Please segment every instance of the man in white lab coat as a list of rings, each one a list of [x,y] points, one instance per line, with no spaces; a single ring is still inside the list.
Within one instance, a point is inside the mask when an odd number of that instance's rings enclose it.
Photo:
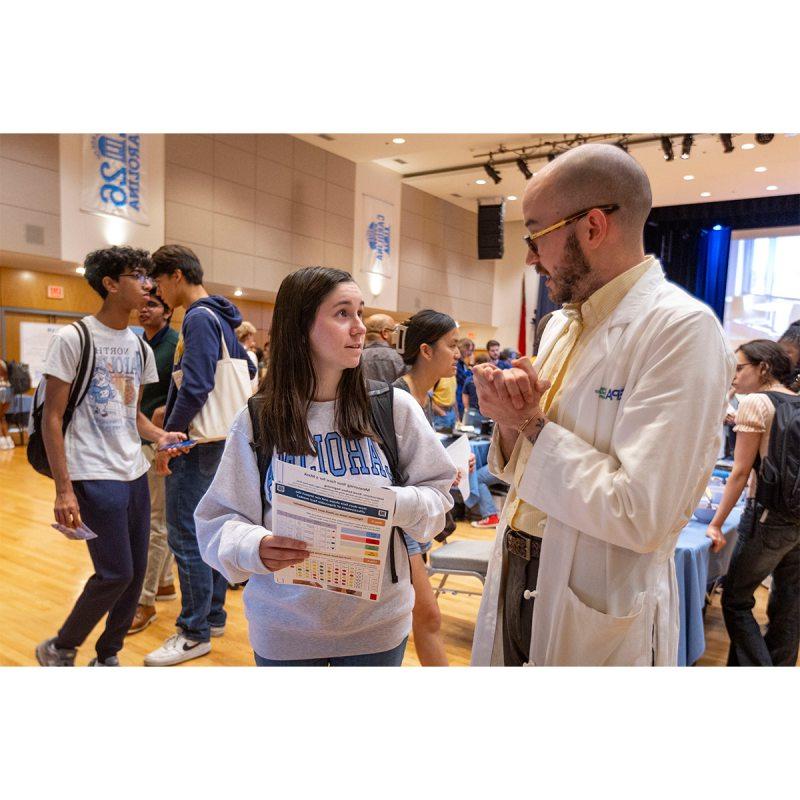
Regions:
[[[736,362],[712,310],[666,280],[658,260],[643,253],[643,228],[652,204],[648,176],[633,158],[615,146],[587,144],[558,157],[529,181],[522,204],[529,248],[527,261],[543,277],[552,300],[564,304],[546,326],[534,368],[528,359],[518,359],[510,371],[483,364],[474,370],[482,411],[496,421],[489,461],[491,471],[511,486],[497,532],[475,633],[471,663],[478,665],[676,665],[679,624],[678,595],[673,556],[676,541],[705,487],[719,448],[726,395]]]

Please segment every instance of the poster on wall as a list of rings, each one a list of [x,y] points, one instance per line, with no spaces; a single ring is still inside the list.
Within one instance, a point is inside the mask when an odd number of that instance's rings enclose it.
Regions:
[[[20,362],[28,364],[33,387],[36,388],[42,376],[46,352],[52,337],[64,324],[53,324],[30,322],[20,322]]]
[[[144,140],[140,134],[120,134],[88,134],[83,136],[83,157],[81,195],[81,210],[91,213],[109,214],[142,225],[150,225],[145,195],[147,158]]]
[[[388,278],[392,277],[395,271],[396,263],[396,240],[395,209],[394,205],[364,193],[362,207],[362,229],[366,244],[363,250],[363,261],[361,267],[364,273],[381,275]]]

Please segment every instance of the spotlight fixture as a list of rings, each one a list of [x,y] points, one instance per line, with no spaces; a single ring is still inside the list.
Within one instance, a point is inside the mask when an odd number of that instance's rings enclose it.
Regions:
[[[554,151],[552,151],[547,154],[547,160],[548,162],[552,162],[556,158],[558,154]]]
[[[623,141],[620,141],[615,143],[617,147],[618,147],[625,152],[628,153],[628,148],[627,144]]]
[[[732,142],[732,134],[729,133],[725,134],[719,134],[720,140],[723,146],[724,153],[728,153],[733,152],[735,148]]]
[[[661,139],[661,145],[664,155],[664,159],[667,161],[671,161],[674,159],[674,155],[672,143],[670,137],[663,136]]]
[[[685,160],[689,159],[691,150],[693,143],[693,135],[689,134],[685,134],[682,140],[681,149],[681,159]]]
[[[761,145],[766,145],[770,143],[774,138],[774,134],[770,134],[758,133],[755,137],[757,143]]]
[[[502,178],[498,171],[494,167],[491,162],[487,162],[484,166],[484,168],[488,176],[493,180],[495,184],[499,184],[501,182]]]
[[[521,157],[516,160],[516,164],[518,168],[525,178],[527,181],[532,177],[532,173],[528,167],[527,162]]]

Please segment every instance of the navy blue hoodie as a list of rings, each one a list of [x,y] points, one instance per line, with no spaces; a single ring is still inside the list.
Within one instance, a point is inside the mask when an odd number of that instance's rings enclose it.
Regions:
[[[224,297],[213,295],[198,300],[187,309],[176,350],[176,361],[172,371],[180,369],[184,373],[181,388],[177,389],[174,380],[170,383],[165,412],[165,431],[187,431],[190,422],[201,409],[214,386],[216,365],[222,354],[220,331],[221,327],[231,357],[243,359],[247,362],[251,378],[255,376],[256,370],[236,336],[235,329],[242,323],[242,317],[237,307]],[[219,326],[207,311],[201,310],[201,305],[211,309],[219,321]]]

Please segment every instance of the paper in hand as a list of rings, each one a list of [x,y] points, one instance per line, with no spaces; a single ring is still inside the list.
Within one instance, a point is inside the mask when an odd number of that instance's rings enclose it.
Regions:
[[[471,450],[469,444],[469,438],[464,434],[446,448],[449,456],[459,470],[461,470],[461,478],[456,488],[460,490],[464,501],[466,501],[470,494],[469,477],[469,462]]]
[[[75,540],[88,540],[97,538],[97,534],[92,531],[83,523],[76,528],[70,528],[57,523],[53,523],[52,527],[60,532],[70,539]]]

